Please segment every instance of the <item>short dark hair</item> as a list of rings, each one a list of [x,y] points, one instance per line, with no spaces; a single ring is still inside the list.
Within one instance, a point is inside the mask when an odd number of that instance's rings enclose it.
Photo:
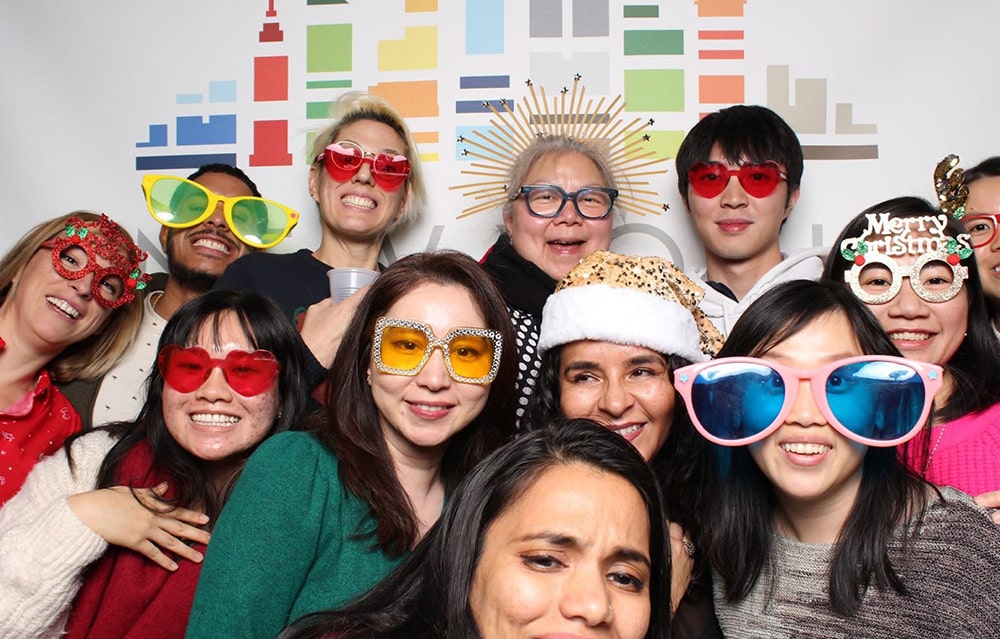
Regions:
[[[531,487],[545,469],[578,463],[625,479],[637,490],[646,506],[649,528],[651,569],[650,588],[650,621],[645,638],[658,639],[669,636],[670,618],[670,561],[669,542],[656,479],[648,465],[625,439],[592,421],[557,419],[514,440],[485,459],[469,474],[451,497],[439,521],[398,568],[365,596],[341,610],[315,613],[304,618],[280,635],[280,639],[312,639],[334,633],[342,639],[402,639],[452,637],[472,638],[481,636],[469,603],[469,594],[489,526]]]
[[[830,567],[829,596],[832,609],[847,616],[856,612],[872,580],[879,589],[907,593],[889,558],[887,550],[897,528],[921,519],[928,485],[905,466],[894,447],[884,448],[869,447],[864,457],[859,494],[840,533]],[[748,446],[730,447],[715,446],[718,470],[708,492],[713,507],[707,514],[708,556],[720,579],[723,596],[731,603],[745,598],[768,567],[773,567],[771,538],[776,535],[775,518],[776,498],[773,486],[751,457]],[[717,357],[761,355],[821,317],[836,313],[846,318],[864,354],[900,355],[871,312],[847,287],[830,281],[795,280],[776,286],[752,303],[736,324]]]
[[[281,366],[278,378],[279,411],[273,424],[265,437],[301,426],[310,407],[306,387],[304,347],[297,333],[277,303],[256,293],[227,290],[212,290],[194,298],[182,306],[169,320],[159,341],[157,352],[168,345],[192,346],[203,328],[210,327],[216,335],[226,314],[233,313],[251,346],[274,354]],[[119,485],[116,474],[129,453],[142,442],[148,442],[155,464],[171,476],[176,496],[170,503],[185,507],[200,503],[213,525],[238,477],[237,471],[220,491],[210,477],[209,465],[185,450],[171,437],[164,418],[162,405],[164,381],[157,365],[153,365],[147,380],[147,398],[136,420],[108,425],[107,429],[120,439],[105,457],[99,472],[97,488]],[[243,466],[255,447],[241,453],[239,467]],[[69,456],[74,438],[70,438],[65,446]]]
[[[486,404],[478,416],[450,440],[441,465],[445,489],[451,491],[476,463],[514,435],[512,396],[517,367],[517,350],[511,320],[502,296],[490,277],[472,257],[455,251],[410,254],[391,265],[372,284],[356,311],[329,371],[326,401],[326,418],[319,426],[319,437],[338,457],[340,478],[348,488],[367,502],[375,517],[374,534],[380,546],[390,555],[400,555],[418,540],[417,519],[399,481],[379,421],[378,412],[367,380],[375,322],[398,300],[423,283],[460,286],[467,291],[484,319],[487,328],[500,331],[503,342],[499,371],[490,388]]]
[[[221,173],[238,179],[246,185],[254,197],[262,197],[255,183],[246,174],[246,173],[237,167],[222,163],[210,163],[199,167],[196,171],[189,175],[186,179],[194,181],[199,177],[207,173]]]
[[[736,105],[705,116],[687,133],[678,150],[675,161],[679,190],[683,203],[688,206],[689,171],[694,163],[708,161],[714,146],[718,145],[725,158],[733,164],[745,159],[758,164],[771,160],[784,165],[787,175],[788,197],[800,186],[804,166],[802,147],[793,129],[777,113],[763,106],[749,105]]]
[[[946,420],[951,420],[966,414],[983,410],[1000,401],[1000,352],[997,348],[993,325],[983,291],[975,255],[971,254],[959,262],[968,269],[968,278],[964,284],[968,300],[968,318],[965,336],[957,351],[944,366],[954,377],[954,383],[947,403],[939,408],[937,416]],[[887,213],[893,218],[909,218],[945,214],[923,198],[906,196],[890,199],[876,204],[864,210],[848,222],[835,241],[825,262],[822,278],[847,287],[843,277],[853,264],[840,253],[840,245],[845,239],[860,236],[867,227],[867,215]],[[946,235],[956,237],[967,232],[960,222],[947,215]]]
[[[1000,156],[992,156],[982,161],[976,165],[964,171],[963,176],[963,183],[967,185],[971,184],[980,179],[988,177],[1000,177]]]

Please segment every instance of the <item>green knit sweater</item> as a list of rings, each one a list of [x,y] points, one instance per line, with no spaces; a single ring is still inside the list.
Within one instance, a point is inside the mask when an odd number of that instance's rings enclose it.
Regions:
[[[343,605],[364,593],[380,581],[402,559],[386,557],[367,534],[360,540],[357,534],[373,530],[373,516],[365,502],[341,485],[337,459],[314,435],[302,432],[286,432],[267,439],[249,460],[212,533],[198,586],[186,635],[187,639],[272,638],[291,622],[308,613]]]

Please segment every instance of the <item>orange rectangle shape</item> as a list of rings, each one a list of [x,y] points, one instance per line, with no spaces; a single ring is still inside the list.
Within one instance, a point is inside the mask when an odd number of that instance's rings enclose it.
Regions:
[[[699,77],[699,103],[704,104],[742,104],[745,100],[745,77],[741,75],[737,76],[711,76],[705,75]]]
[[[741,17],[744,15],[743,8],[747,0],[696,0],[698,7],[698,17]]]
[[[438,81],[430,80],[423,81],[395,82],[382,82],[369,87],[369,92],[384,98],[396,107],[404,117],[435,117],[439,115],[439,107],[437,93]]]
[[[412,134],[415,142],[419,144],[426,143],[435,143],[439,142],[439,131],[414,131]]]
[[[744,50],[699,50],[698,55],[699,59],[712,60],[740,60],[744,59]]]
[[[744,30],[698,30],[698,39],[703,40],[740,40],[744,39]]]
[[[271,56],[269,57],[254,57],[254,102],[271,101],[288,101],[288,56]]]

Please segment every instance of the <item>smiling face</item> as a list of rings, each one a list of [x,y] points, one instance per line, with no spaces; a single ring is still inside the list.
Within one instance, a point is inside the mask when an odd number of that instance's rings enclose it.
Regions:
[[[256,446],[273,427],[280,405],[278,379],[274,380],[269,389],[252,397],[242,396],[230,387],[221,368],[212,368],[207,380],[194,391],[183,393],[164,383],[162,409],[168,432],[181,447],[197,458],[210,462],[225,462],[233,457]],[[198,346],[206,350],[212,358],[224,359],[228,353],[236,350],[250,352],[257,350],[246,337],[237,317],[232,312],[225,312],[215,333],[211,321],[207,320],[198,332],[197,339],[187,346]]]
[[[523,258],[534,264],[553,279],[558,281],[583,258],[598,250],[605,250],[610,247],[613,218],[613,213],[602,219],[585,219],[578,214],[573,203],[568,200],[556,218],[538,218],[529,213],[524,197],[520,195],[505,212],[504,223],[514,249]],[[557,185],[569,194],[585,187],[607,187],[598,166],[580,152],[546,153],[538,158],[527,173],[523,185]]]
[[[443,454],[451,437],[469,425],[484,408],[489,394],[489,385],[458,382],[449,376],[442,350],[437,347],[421,370],[413,376],[391,374],[379,371],[372,360],[368,369],[373,398],[379,414],[380,425],[391,452],[409,459],[436,458]],[[385,317],[427,323],[437,338],[442,338],[455,327],[488,328],[470,293],[462,286],[422,283],[396,301],[385,313]]]
[[[989,243],[975,249],[976,257],[979,271],[985,296],[996,304],[1000,304],[1000,232]],[[965,207],[966,215],[981,214],[1000,214],[1000,176],[982,177],[968,185],[969,192]]]
[[[322,160],[313,164],[309,176],[310,193],[319,206],[324,239],[340,238],[375,243],[380,243],[392,224],[402,216],[408,193],[408,183],[387,192],[374,181],[371,162],[362,163],[357,173],[344,182],[335,181],[326,170]],[[406,155],[405,142],[394,129],[384,123],[372,120],[358,120],[343,127],[332,142],[360,148],[366,153],[386,153],[390,155]]]
[[[730,177],[724,190],[712,199],[699,195],[689,184],[687,192],[688,211],[695,230],[704,245],[710,278],[715,268],[734,263],[747,263],[755,265],[762,274],[781,261],[779,235],[782,223],[794,206],[800,193],[797,188],[789,195],[787,182],[782,181],[771,195],[759,198],[748,195],[735,175]],[[738,165],[728,162],[717,143],[712,149],[708,161],[722,163],[732,170],[740,169]],[[779,163],[782,172],[787,172],[787,167]]]
[[[861,480],[861,466],[867,447],[852,442],[834,430],[817,406],[808,381],[803,380],[800,384],[794,405],[783,424],[766,439],[750,445],[750,454],[757,465],[774,486],[781,506],[790,517],[803,510],[820,508],[827,513],[834,512],[842,514],[845,519],[854,502]],[[760,356],[764,360],[799,369],[813,369],[840,359],[864,354],[844,313],[837,312],[819,317]]]
[[[650,617],[649,521],[644,502],[633,486],[625,479],[578,463],[547,468],[488,528],[470,589],[469,604],[483,639],[578,638],[640,639],[646,633]]]
[[[581,340],[561,346],[559,373],[560,408],[564,416],[572,418],[589,418],[602,424],[629,440],[647,461],[652,460],[662,447],[670,432],[676,394],[671,381],[671,373],[665,357],[647,348],[604,342]]]
[[[228,265],[253,249],[235,237],[227,225],[223,211],[224,205],[220,200],[210,217],[196,226],[184,229],[161,228],[160,241],[168,260],[171,276],[200,290],[207,290],[216,279],[221,276]],[[233,176],[223,173],[207,172],[192,180],[218,195],[228,197],[239,197],[252,196],[253,192],[244,182]]]

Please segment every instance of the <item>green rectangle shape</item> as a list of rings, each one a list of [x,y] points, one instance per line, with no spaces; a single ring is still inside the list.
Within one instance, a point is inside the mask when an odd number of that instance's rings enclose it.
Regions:
[[[682,55],[684,51],[683,30],[626,30],[624,34],[624,55]]]
[[[324,101],[320,102],[306,102],[306,115],[307,119],[325,119],[330,117],[330,101]]]
[[[348,79],[346,80],[327,80],[307,81],[306,85],[306,89],[342,88],[352,88],[352,81]]]
[[[324,5],[343,4],[347,4],[349,0],[307,0],[307,6],[312,5]]]
[[[659,5],[624,5],[624,18],[635,18],[650,17],[654,18],[659,17]]]
[[[625,71],[625,94],[626,110],[630,112],[646,112],[650,111],[673,112],[683,112],[685,108],[684,81],[684,71],[679,69],[634,69]]]
[[[346,72],[352,70],[352,24],[321,24],[307,26],[307,72]]]

